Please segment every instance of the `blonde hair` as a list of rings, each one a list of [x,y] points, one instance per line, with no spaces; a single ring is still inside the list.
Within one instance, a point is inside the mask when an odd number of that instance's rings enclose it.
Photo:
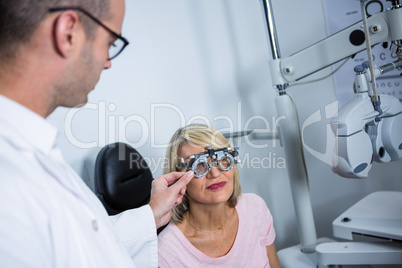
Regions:
[[[176,166],[179,162],[178,155],[180,147],[183,143],[189,143],[204,147],[207,150],[211,144],[213,149],[219,149],[227,147],[231,147],[231,145],[223,135],[211,126],[203,124],[191,124],[177,130],[172,137],[167,150],[166,156],[166,160],[164,168],[164,174],[170,173],[178,170]],[[232,168],[234,169],[233,182],[233,192],[227,202],[228,207],[234,208],[237,204],[238,197],[241,195],[240,178],[239,172],[236,165]],[[188,195],[186,193],[181,204],[172,209],[172,215],[171,219],[174,223],[178,223],[182,222],[184,213],[190,206]]]

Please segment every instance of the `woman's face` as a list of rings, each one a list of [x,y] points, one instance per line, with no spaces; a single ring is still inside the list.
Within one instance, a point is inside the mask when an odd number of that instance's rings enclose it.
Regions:
[[[222,171],[217,167],[211,166],[207,174],[200,178],[194,178],[187,186],[187,194],[192,204],[194,202],[202,204],[213,204],[224,203],[229,199],[233,192],[233,181],[234,169],[227,171]],[[183,158],[185,162],[189,162],[189,156],[196,154],[206,152],[207,150],[200,146],[185,142],[180,145],[178,153],[178,159]]]

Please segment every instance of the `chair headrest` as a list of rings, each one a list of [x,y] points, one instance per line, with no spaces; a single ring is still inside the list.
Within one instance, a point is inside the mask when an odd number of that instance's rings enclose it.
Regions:
[[[132,147],[124,143],[113,143],[102,148],[97,157],[95,165],[95,193],[101,200],[110,215],[116,214],[128,209],[139,207],[148,203],[150,196],[151,184],[153,179],[152,174],[146,162],[138,151]]]

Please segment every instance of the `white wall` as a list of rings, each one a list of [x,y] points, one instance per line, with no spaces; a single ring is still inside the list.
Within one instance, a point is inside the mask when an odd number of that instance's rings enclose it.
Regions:
[[[112,62],[112,69],[104,72],[96,88],[89,96],[89,103],[81,109],[70,110],[59,108],[50,118],[60,129],[59,144],[67,160],[91,187],[94,161],[97,153],[105,144],[116,141],[124,141],[136,147],[149,161],[155,177],[162,174],[161,161],[166,153],[162,145],[167,143],[176,129],[194,120],[209,122],[218,129],[267,128],[264,119],[271,129],[275,124],[276,116],[274,102],[275,92],[272,88],[268,65],[270,55],[259,0],[186,0],[159,1],[155,0],[128,0],[123,33],[131,42],[126,51]],[[291,194],[286,169],[280,164],[285,162],[283,150],[277,141],[254,141],[251,145],[242,139],[240,152],[243,158],[247,153],[250,161],[244,161],[241,176],[243,192],[254,192],[263,197],[273,214],[277,234],[276,243],[278,249],[299,243]],[[331,222],[342,212],[368,193],[379,190],[402,190],[401,163],[375,164],[367,180],[352,180],[341,178],[332,173],[329,166],[305,151],[308,169],[312,202],[318,236],[332,237]],[[272,0],[282,55],[287,56],[325,37],[326,33],[321,0],[289,1]],[[290,88],[289,93],[295,98],[302,124],[316,110],[321,110],[323,117],[325,106],[335,101],[334,87],[331,78],[317,83]],[[306,127],[306,145],[325,154],[327,120]],[[328,74],[326,70],[315,75],[314,78]],[[263,169],[258,161],[263,161]]]

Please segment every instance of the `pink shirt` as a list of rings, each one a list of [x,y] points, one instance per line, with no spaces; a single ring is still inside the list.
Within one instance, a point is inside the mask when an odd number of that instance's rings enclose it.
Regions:
[[[239,200],[236,208],[239,219],[239,223],[238,230],[235,241],[230,251],[224,256],[216,258],[207,256],[192,245],[172,221],[158,236],[159,258],[159,268],[170,267],[174,268],[181,267],[257,267],[270,267],[265,246],[271,245],[274,241],[275,235],[272,216],[263,199],[255,194],[243,194]]]

